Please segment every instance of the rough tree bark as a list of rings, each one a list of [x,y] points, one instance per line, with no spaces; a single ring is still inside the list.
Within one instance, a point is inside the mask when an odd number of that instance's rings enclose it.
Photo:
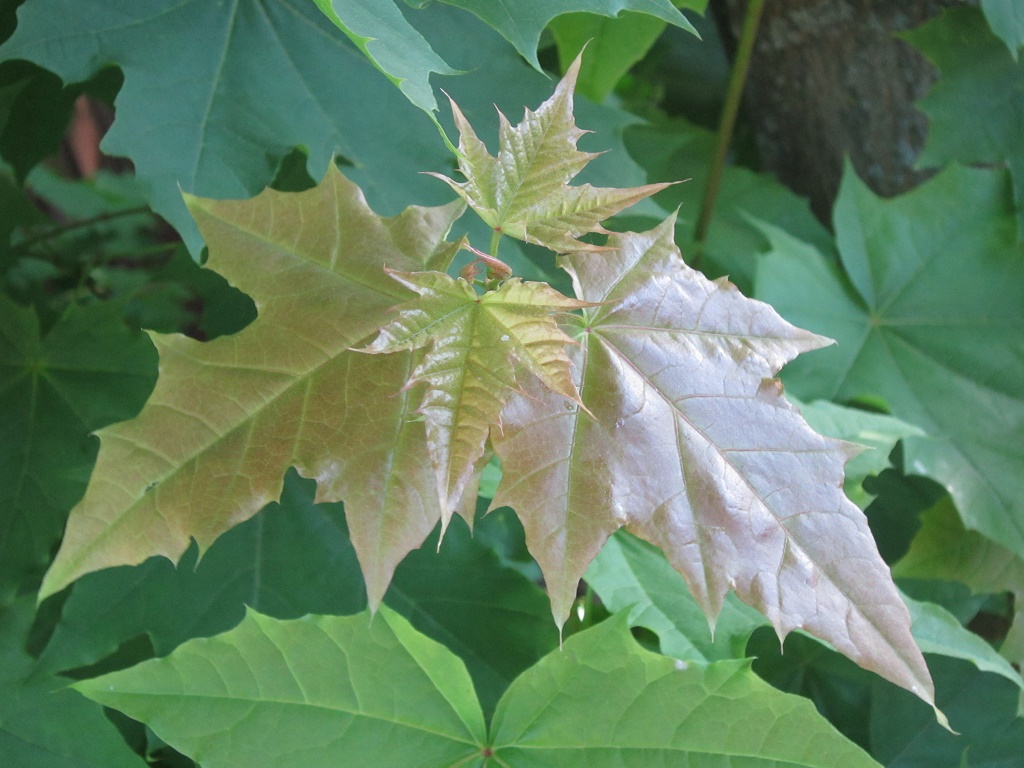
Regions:
[[[936,76],[933,68],[915,49],[895,36],[899,31],[913,28],[962,0],[768,0],[764,9],[744,97],[744,108],[753,128],[763,169],[775,172],[784,183],[809,198],[815,214],[827,224],[841,177],[844,156],[849,156],[860,177],[878,194],[891,197],[919,183],[926,176],[912,167],[926,135],[927,121],[912,105],[925,94]],[[720,0],[711,7],[734,35],[739,33],[747,0]]]

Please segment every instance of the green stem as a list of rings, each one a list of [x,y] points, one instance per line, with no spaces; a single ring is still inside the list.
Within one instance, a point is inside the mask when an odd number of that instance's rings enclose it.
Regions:
[[[489,250],[489,255],[493,257],[497,258],[499,245],[503,233],[498,230],[493,230]]]
[[[24,251],[41,242],[58,237],[70,231],[125,217],[139,215],[152,212],[148,206],[138,206],[109,212],[66,224],[58,226],[35,237],[21,241],[14,246],[16,251]]]
[[[749,0],[735,60],[729,82],[717,135],[717,141],[694,236],[696,243],[703,243],[706,239],[713,214],[714,203],[717,196],[739,108],[765,0]]]

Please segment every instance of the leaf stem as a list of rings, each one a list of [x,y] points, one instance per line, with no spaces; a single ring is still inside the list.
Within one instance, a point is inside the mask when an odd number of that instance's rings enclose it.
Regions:
[[[694,237],[696,243],[703,243],[707,236],[713,214],[713,210],[723,173],[726,158],[732,137],[765,0],[749,0],[745,16],[737,51],[728,86],[717,135],[715,151],[710,168]]]
[[[494,229],[492,233],[489,250],[489,254],[493,257],[497,258],[502,233],[500,230]]]
[[[138,215],[152,212],[148,206],[137,206],[108,212],[84,219],[57,226],[37,236],[21,241],[14,246],[15,251],[24,251],[41,242],[58,237],[68,232],[120,218]]]

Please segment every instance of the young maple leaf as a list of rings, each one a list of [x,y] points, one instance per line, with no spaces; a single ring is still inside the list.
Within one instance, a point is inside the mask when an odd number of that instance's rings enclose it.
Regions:
[[[443,510],[451,510],[461,498],[484,453],[488,434],[513,390],[517,387],[517,371],[524,368],[535,376],[548,390],[572,401],[580,402],[565,347],[573,341],[558,326],[554,314],[590,305],[586,302],[566,297],[546,284],[509,279],[496,289],[479,296],[468,282],[437,272],[410,273],[387,270],[400,283],[421,296],[397,308],[397,315],[362,352],[385,353],[430,347],[410,377],[409,385],[425,381],[427,388],[419,411],[424,417],[431,462],[436,473],[438,494]],[[442,522],[446,525],[451,511],[443,512]]]
[[[563,253],[603,249],[599,246],[579,242],[576,238],[589,232],[606,233],[601,221],[670,185],[662,183],[632,188],[596,188],[588,184],[572,188],[569,183],[597,154],[576,150],[577,140],[588,132],[576,127],[573,112],[573,95],[580,64],[578,56],[557,86],[552,96],[534,112],[527,108],[523,121],[514,128],[500,111],[499,149],[497,157],[491,156],[455,102],[450,99],[454,119],[460,134],[458,165],[467,181],[458,182],[438,173],[431,174],[447,182],[495,231]]]
[[[137,418],[99,430],[101,449],[84,499],[71,511],[64,542],[41,590],[45,597],[84,573],[110,566],[136,564],[155,554],[177,560],[194,538],[203,552],[220,534],[247,519],[280,495],[285,470],[290,466],[317,480],[317,501],[344,501],[347,521],[373,607],[380,603],[397,563],[424,540],[441,516],[422,422],[412,418],[416,392],[400,391],[422,356],[414,351],[376,358],[351,351],[389,320],[392,307],[412,295],[384,273],[384,264],[410,269],[446,269],[460,245],[443,239],[464,204],[430,208],[410,207],[394,218],[381,218],[369,208],[360,190],[332,166],[319,187],[292,195],[268,190],[250,201],[187,200],[210,251],[209,265],[254,299],[260,312],[254,322],[239,333],[203,343],[177,335],[153,335],[160,357],[160,375],[154,392]],[[471,518],[475,498],[459,511]]]
[[[743,297],[725,278],[711,282],[684,264],[673,241],[674,216],[653,231],[612,236],[607,254],[566,259],[579,297],[600,304],[578,328],[579,346],[571,349],[583,403],[593,418],[538,390],[511,398],[491,439],[505,472],[492,506],[512,506],[524,523],[529,549],[543,569],[557,622],[566,620],[581,576],[608,536],[620,526],[662,548],[713,622],[729,590],[769,617],[781,637],[797,627],[827,641],[851,659],[933,702],[933,689],[926,665],[909,631],[910,620],[860,510],[842,493],[844,463],[856,450],[851,444],[818,435],[783,398],[775,373],[798,353],[827,345],[830,341],[786,323],[769,305]]]

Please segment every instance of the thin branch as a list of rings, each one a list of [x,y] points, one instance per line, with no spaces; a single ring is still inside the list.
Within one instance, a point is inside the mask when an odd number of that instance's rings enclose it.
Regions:
[[[706,239],[713,214],[714,203],[717,196],[728,150],[730,145],[765,0],[749,0],[734,64],[732,69],[717,135],[715,151],[709,172],[694,238],[697,243],[703,243]]]
[[[147,206],[138,206],[109,212],[55,227],[39,235],[22,241],[14,246],[14,251],[24,251],[40,243],[60,236],[68,232],[109,221],[132,216],[151,213],[151,209]]]

